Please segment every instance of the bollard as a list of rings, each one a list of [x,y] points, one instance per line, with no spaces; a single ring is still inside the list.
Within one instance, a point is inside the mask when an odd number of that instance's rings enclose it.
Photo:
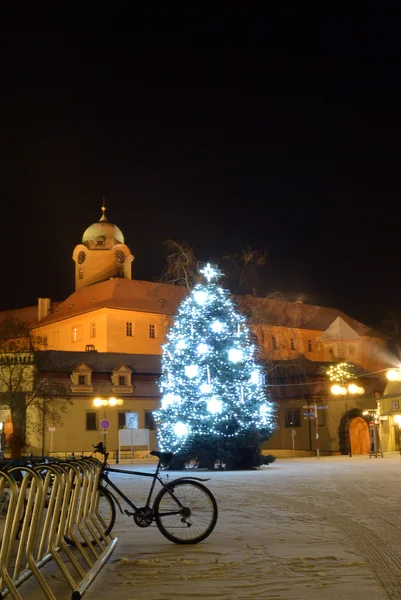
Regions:
[[[115,458],[116,464],[119,464],[119,452],[118,448],[115,452]]]

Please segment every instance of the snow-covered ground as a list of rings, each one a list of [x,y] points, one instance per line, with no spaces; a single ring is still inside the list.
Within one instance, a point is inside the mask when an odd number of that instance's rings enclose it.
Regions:
[[[401,599],[401,459],[394,453],[383,458],[341,457],[278,460],[273,464],[253,472],[220,472],[203,474],[210,477],[208,485],[215,495],[219,506],[219,518],[215,530],[207,540],[195,546],[181,546],[173,544],[163,537],[156,528],[141,529],[135,526],[129,517],[119,515],[115,531],[120,543],[108,562],[84,596],[89,600],[108,598],[115,600],[163,600],[201,598],[223,600],[246,599],[327,600]],[[136,499],[144,487],[145,480],[115,474],[115,481]]]
[[[130,517],[118,514],[115,531],[120,543],[84,596],[85,600],[188,600],[202,598],[213,600],[333,600],[401,600],[401,459],[394,453],[383,458],[349,457],[282,459],[257,471],[235,472],[192,473],[197,476],[210,477],[208,485],[215,495],[219,506],[219,518],[214,532],[201,544],[190,546],[179,546],[166,540],[156,528],[139,529]],[[149,480],[117,474],[111,477],[142,506]],[[42,569],[58,600],[72,597],[54,562]],[[44,597],[37,583],[31,579],[20,587],[22,599],[38,600]],[[150,463],[136,461],[133,468],[150,471],[155,467]],[[129,464],[118,468],[132,468]]]

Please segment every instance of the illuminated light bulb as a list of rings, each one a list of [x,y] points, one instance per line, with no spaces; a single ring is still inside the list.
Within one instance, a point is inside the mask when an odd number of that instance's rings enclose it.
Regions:
[[[401,374],[400,370],[396,369],[392,369],[388,370],[386,375],[388,380],[391,381],[400,381],[401,379]]]
[[[222,401],[216,398],[217,397],[212,397],[211,399],[207,401],[207,410],[213,414],[217,414],[222,412]]]
[[[123,405],[124,401],[123,399],[118,399],[117,402],[118,405]]]
[[[265,404],[260,407],[260,413],[263,415],[265,415],[270,412],[271,409],[270,408],[268,405]]]
[[[172,405],[181,401],[181,397],[178,395],[173,393],[169,393],[162,397],[161,404],[162,408],[166,408],[171,405]]]
[[[259,380],[259,372],[257,371],[253,371],[251,374],[251,383],[254,384],[258,384]]]
[[[108,404],[111,406],[113,406],[117,405],[117,399],[113,397],[108,400]]]
[[[342,387],[336,384],[331,387],[331,393],[335,395],[339,395],[342,394],[341,388]]]
[[[209,298],[209,294],[207,292],[201,291],[196,291],[193,296],[194,296],[194,298],[197,303],[198,304],[202,306],[206,304]]]
[[[235,348],[233,348],[228,351],[228,357],[231,362],[236,363],[241,362],[243,359],[243,354],[242,350]]]
[[[348,387],[348,389],[349,393],[353,394],[357,394],[359,389],[357,385],[355,384],[350,384]]]
[[[217,333],[221,333],[223,330],[225,326],[221,321],[217,320],[216,320],[211,324],[211,328],[213,332]]]
[[[183,437],[188,435],[189,428],[187,427],[189,426],[184,423],[180,422],[178,422],[174,425],[173,429],[175,434],[179,437]]]
[[[95,398],[93,404],[95,405],[93,406],[99,407],[103,405],[103,402],[101,398]]]
[[[182,339],[178,341],[176,345],[176,349],[181,350],[186,348],[187,346],[186,342]]]
[[[361,395],[364,394],[365,390],[363,387],[358,387],[358,391],[357,393]]]
[[[201,354],[205,354],[208,352],[209,348],[209,346],[208,345],[204,343],[200,343],[197,348],[198,353]]]
[[[200,388],[199,388],[202,393],[207,394],[205,393],[210,393],[212,391],[212,387],[211,385],[207,383],[202,383],[204,384],[201,384]]]
[[[199,368],[198,370],[198,365],[190,365],[185,367],[185,375],[189,378],[191,379],[196,377],[198,374]]]

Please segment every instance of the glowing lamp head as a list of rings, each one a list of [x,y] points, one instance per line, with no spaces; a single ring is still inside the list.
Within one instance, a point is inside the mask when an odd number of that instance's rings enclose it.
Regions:
[[[398,369],[391,369],[389,370],[388,370],[386,375],[388,380],[391,381],[400,381],[401,379],[401,371]]]
[[[95,407],[99,407],[103,405],[103,400],[100,398],[95,398],[93,402],[93,403]]]
[[[343,395],[345,394],[347,390],[342,386],[336,384],[331,387],[331,393],[334,395]]]
[[[401,415],[399,414],[395,414],[397,415],[394,415],[393,419],[395,423],[399,426],[401,425]]]
[[[359,392],[359,387],[355,384],[350,384],[348,387],[348,392],[351,394],[358,394]]]
[[[108,400],[108,404],[111,406],[116,406],[118,401],[117,400],[117,399],[113,397]]]

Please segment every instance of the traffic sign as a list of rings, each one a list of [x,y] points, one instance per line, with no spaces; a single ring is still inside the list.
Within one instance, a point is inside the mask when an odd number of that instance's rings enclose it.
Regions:
[[[101,428],[106,430],[107,429],[110,427],[110,421],[107,419],[103,419],[100,424]]]
[[[369,424],[369,425],[372,429],[374,426],[374,421],[370,421]]]
[[[48,431],[51,432],[55,432],[56,430],[56,428],[54,427],[48,427]]]

